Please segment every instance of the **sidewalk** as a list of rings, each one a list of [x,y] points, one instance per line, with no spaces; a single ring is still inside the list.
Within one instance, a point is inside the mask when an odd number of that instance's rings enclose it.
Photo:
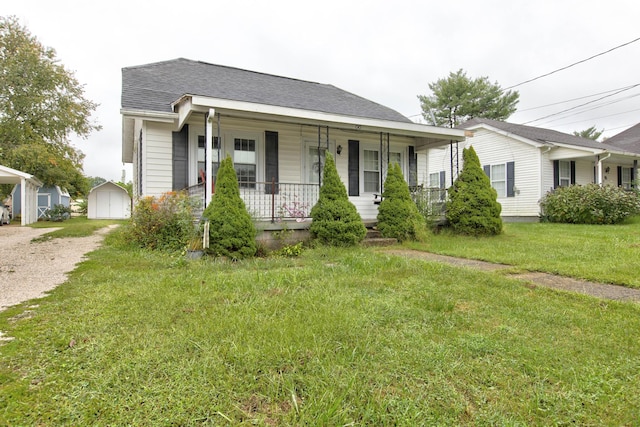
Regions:
[[[508,277],[515,278],[536,285],[566,291],[574,292],[592,296],[599,298],[612,300],[640,302],[640,290],[617,285],[603,284],[540,272],[526,272],[522,273],[508,274]],[[485,271],[497,271],[513,268],[512,266],[481,261],[454,257],[406,249],[390,249],[383,252],[393,255],[438,262]]]

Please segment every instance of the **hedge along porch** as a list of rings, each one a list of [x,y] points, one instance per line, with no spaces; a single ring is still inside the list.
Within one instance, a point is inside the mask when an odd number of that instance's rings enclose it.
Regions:
[[[388,164],[398,162],[409,185],[421,185],[425,174],[418,170],[416,155],[420,150],[464,140],[464,131],[416,124],[395,111],[332,86],[182,59],[123,69],[123,161],[134,164],[134,196],[159,195],[168,191],[192,187],[201,191],[203,200],[207,203],[215,190],[214,179],[219,161],[228,155],[233,159],[242,195],[255,219],[306,218],[317,197],[325,153],[332,152],[341,179],[363,219],[375,219],[377,212],[374,195],[381,192]]]
[[[43,186],[42,182],[32,175],[4,166],[0,165],[0,184],[7,184],[20,185],[20,191],[13,194],[12,203],[19,203],[20,207],[21,225],[27,225],[38,221],[38,189]]]

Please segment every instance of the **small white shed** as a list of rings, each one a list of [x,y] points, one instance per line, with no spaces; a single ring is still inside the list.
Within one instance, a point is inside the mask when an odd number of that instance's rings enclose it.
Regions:
[[[131,199],[126,189],[111,181],[107,181],[91,189],[88,198],[87,213],[88,219],[125,219],[130,217],[131,211]]]

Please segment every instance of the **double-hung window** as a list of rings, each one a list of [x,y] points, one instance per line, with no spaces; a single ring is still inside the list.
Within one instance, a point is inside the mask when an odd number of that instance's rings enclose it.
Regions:
[[[498,198],[507,197],[515,197],[516,192],[515,185],[515,162],[507,162],[496,164],[483,166],[484,172],[489,177],[492,187],[496,190]]]
[[[364,189],[364,193],[374,193],[379,191],[380,187],[380,171],[379,152],[374,150],[369,150],[365,149],[363,152],[363,167]]]
[[[237,175],[240,188],[246,188],[255,189],[257,177],[256,148],[256,142],[254,139],[234,138],[234,148],[233,155],[234,167]]]
[[[197,156],[198,178],[198,182],[200,182],[204,179],[205,173],[205,164],[206,154],[205,137],[202,135],[198,135],[198,151]],[[215,177],[216,178],[219,161],[219,157],[220,147],[219,140],[217,136],[212,138],[212,176],[215,181]]]
[[[619,167],[618,171],[619,175],[619,186],[622,186],[624,189],[629,190],[633,188],[634,174],[633,168],[627,167]]]
[[[572,182],[571,177],[571,161],[559,161],[558,164],[559,183],[558,183],[560,187],[566,187],[570,186]]]

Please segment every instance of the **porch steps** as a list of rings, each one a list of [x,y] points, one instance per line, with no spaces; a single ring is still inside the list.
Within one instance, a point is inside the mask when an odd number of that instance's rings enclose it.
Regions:
[[[380,232],[375,227],[375,225],[365,224],[367,228],[367,233],[364,240],[363,239],[362,245],[368,247],[390,246],[394,245],[398,243],[397,239],[393,238],[386,238],[382,237]]]

